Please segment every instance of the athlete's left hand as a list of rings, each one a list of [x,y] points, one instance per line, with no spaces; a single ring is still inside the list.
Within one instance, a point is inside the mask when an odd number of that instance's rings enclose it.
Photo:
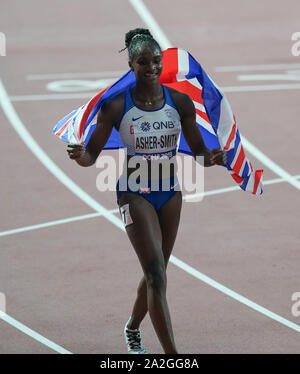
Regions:
[[[214,149],[211,151],[210,152],[210,160],[213,166],[214,165],[224,165],[227,161],[227,156],[226,152],[222,150],[220,148],[218,149]]]

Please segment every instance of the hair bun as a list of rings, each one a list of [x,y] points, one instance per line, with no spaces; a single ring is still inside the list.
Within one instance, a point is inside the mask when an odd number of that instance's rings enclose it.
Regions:
[[[143,35],[148,36],[152,38],[154,38],[148,29],[141,28],[137,28],[135,29],[130,31],[126,33],[125,38],[125,42],[126,48],[128,48],[133,38],[139,35]]]

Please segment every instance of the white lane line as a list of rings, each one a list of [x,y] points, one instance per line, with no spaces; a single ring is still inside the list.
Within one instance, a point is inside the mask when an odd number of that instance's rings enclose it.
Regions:
[[[87,92],[83,93],[77,92],[79,93],[57,94],[51,94],[29,95],[15,95],[9,97],[12,102],[40,101],[57,100],[66,100],[85,99],[89,99],[96,95],[99,92]],[[273,84],[271,85],[258,85],[236,86],[229,86],[219,87],[225,93],[253,92],[267,91],[290,90],[300,90],[300,84]]]
[[[1,312],[0,313],[0,319],[1,319],[22,332],[55,351],[62,354],[71,354],[73,353],[69,351],[50,340],[46,338],[40,334],[26,326],[12,317],[5,313]]]
[[[249,92],[269,91],[288,90],[299,90],[300,88],[300,84],[272,84],[270,85],[258,85],[238,86],[229,86],[221,88],[221,90],[225,93]]]
[[[0,237],[5,236],[11,235],[33,230],[45,228],[49,227],[63,224],[82,220],[89,219],[102,216],[102,214],[100,213],[91,213],[89,214],[83,215],[57,220],[47,222],[39,224],[26,226],[24,227],[8,230],[0,232]],[[110,213],[115,213],[119,212],[119,209],[112,209],[114,210],[109,210]]]
[[[300,63],[291,63],[289,64],[270,64],[250,65],[230,66],[226,66],[216,67],[216,71],[219,72],[236,72],[257,71],[268,71],[291,69],[296,69],[300,68]]]
[[[239,186],[231,186],[233,187],[229,187],[207,191],[203,193],[192,194],[188,194],[183,196],[183,200],[187,200],[186,201],[195,199],[203,196],[205,197],[213,195],[221,194],[234,191],[239,191],[243,192]],[[286,182],[286,179],[282,178],[276,178],[274,179],[268,180],[264,180],[264,185],[268,185],[273,184]],[[293,176],[294,179],[300,179],[300,175],[295,175],[297,176]]]
[[[2,81],[0,79],[0,104],[4,112],[12,126],[25,144],[43,165],[64,185],[80,199],[97,212],[105,216],[106,219],[123,231],[125,231],[122,221],[106,209],[84,191],[74,182],[56,165],[36,142],[26,128],[15,111],[9,99]],[[32,333],[32,330],[18,323],[18,321],[8,317],[2,316],[1,318],[26,334],[37,340],[41,343],[49,346],[42,335]]]
[[[160,46],[163,50],[171,47],[171,43],[170,42],[161,28],[143,2],[138,0],[129,0],[132,5],[137,13],[139,14],[141,18],[148,26],[154,38],[155,39],[159,41]]]
[[[119,71],[114,71],[92,72],[86,72],[66,73],[62,73],[40,74],[30,74],[26,76],[27,81],[28,80],[44,80],[59,79],[63,79],[84,78],[91,78],[95,77],[96,78],[117,77],[126,73],[122,70]]]
[[[298,189],[300,189],[300,182],[293,179],[291,175],[278,165],[274,162],[262,152],[243,137],[244,140],[242,140],[244,148],[255,157],[265,164],[268,168],[281,177],[286,179],[288,183],[289,183]],[[142,0],[129,0],[149,29],[154,32],[155,27],[159,27],[150,12],[144,4]],[[155,34],[156,39],[164,48],[168,48],[172,46],[171,42],[168,39],[164,32],[159,28],[159,33]]]
[[[268,73],[266,74],[245,74],[239,75],[237,76],[237,80],[243,82],[248,81],[252,82],[253,80],[254,82],[261,81],[300,81],[300,74],[298,73],[288,73],[290,74],[285,73],[277,74],[272,74]],[[300,70],[296,71],[300,73]]]
[[[252,154],[265,165],[273,172],[278,175],[300,191],[300,182],[294,178],[294,177],[273,161],[255,146],[248,140],[244,137],[241,134],[241,139],[242,143],[247,151]]]
[[[35,225],[27,226],[19,228],[0,232],[0,237],[19,233],[34,230],[53,226],[61,224],[68,223],[81,220],[93,218],[103,216],[99,213],[92,213],[89,214],[57,220]],[[207,191],[203,193],[193,194],[189,194],[183,195],[183,201],[193,200],[196,198],[204,196],[204,197],[216,195],[234,191],[240,191],[242,192],[239,186],[233,186],[229,187]],[[281,178],[276,178],[269,180],[264,180],[264,185],[268,185],[286,182],[286,180]],[[119,209],[114,209],[109,211],[112,213],[119,213]],[[300,180],[300,174],[292,177]]]
[[[14,102],[33,101],[42,101],[55,100],[86,99],[90,99],[98,93],[99,92],[91,92],[85,93],[79,92],[79,93],[57,94],[51,94],[29,95],[24,95],[10,96],[10,100]]]
[[[124,232],[125,230],[123,223],[120,218],[114,217],[113,214],[101,205],[84,191],[69,178],[65,174],[47,155],[36,142],[26,128],[17,114],[9,100],[7,93],[0,79],[0,104],[9,121],[15,130],[27,146],[32,152],[48,170],[72,192],[89,206],[101,214],[112,223]],[[286,321],[285,325],[295,330],[291,322],[284,319],[279,315],[268,313],[268,317],[281,323],[284,320]],[[184,263],[171,254],[170,262],[177,266]],[[242,296],[240,301],[252,308],[252,303],[246,303]],[[206,276],[195,269],[193,270],[201,275],[205,278]],[[214,287],[213,283],[208,280],[208,284]],[[184,264],[188,267],[190,265]]]
[[[146,25],[152,30],[153,25],[157,25],[151,14],[141,0],[129,0],[140,16]],[[225,288],[223,290],[217,285],[220,285],[204,275],[183,262],[179,260],[173,256],[171,256],[169,261],[183,268],[191,274],[195,276],[201,274],[202,280],[213,287],[217,286],[219,291],[223,292],[227,289]],[[299,332],[300,331],[300,327],[276,314],[267,310],[267,309],[261,307],[261,309],[254,309],[266,315],[270,318],[284,324],[289,327]],[[157,41],[165,48],[171,47],[171,44],[166,36],[160,28],[160,32],[156,36]],[[256,304],[236,293],[235,294],[235,299],[253,309]],[[250,149],[255,152],[257,149],[253,148],[250,142],[247,142],[247,145],[251,145]],[[194,272],[189,272],[192,268]],[[261,151],[260,153],[257,155],[261,155]],[[262,158],[266,161],[266,158]],[[269,165],[273,167],[273,164]],[[284,176],[280,175],[285,179]],[[294,184],[296,182],[293,180]],[[149,19],[149,15],[151,16]]]
[[[241,295],[210,278],[178,259],[174,257],[173,263],[186,272],[218,290],[223,293],[227,295],[241,303],[262,314],[300,333],[300,326],[278,315]]]
[[[122,221],[116,217],[106,209],[82,189],[58,167],[50,158],[38,144],[31,135],[18,116],[11,103],[1,80],[0,81],[0,101],[4,112],[15,130],[29,149],[54,176],[72,192],[94,210],[104,215],[108,220],[124,230]]]

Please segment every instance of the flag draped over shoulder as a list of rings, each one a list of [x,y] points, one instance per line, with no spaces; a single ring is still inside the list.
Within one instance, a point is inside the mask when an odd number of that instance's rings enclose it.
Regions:
[[[206,145],[210,150],[221,147],[227,154],[227,162],[225,166],[236,183],[244,190],[257,195],[262,194],[262,178],[263,170],[254,170],[251,163],[245,155],[236,121],[228,101],[219,88],[205,72],[201,66],[187,51],[176,48],[169,48],[163,52],[163,70],[159,80],[161,84],[173,88],[190,96],[195,106],[196,114],[196,121]],[[93,97],[88,103],[73,111],[58,122],[52,132],[61,139],[69,143],[80,143],[86,145],[96,126],[98,112],[105,101],[112,98],[135,84],[135,74],[130,70],[112,85],[106,88]],[[114,127],[111,136],[103,149],[114,149],[123,148],[122,140]],[[193,155],[181,132],[177,150],[183,153]]]

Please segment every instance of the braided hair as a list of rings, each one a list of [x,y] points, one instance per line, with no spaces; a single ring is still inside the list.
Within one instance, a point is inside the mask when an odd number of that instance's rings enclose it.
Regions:
[[[135,29],[130,31],[126,33],[125,38],[125,46],[127,46],[120,51],[120,52],[126,49],[128,50],[129,61],[130,60],[131,62],[136,53],[140,51],[143,47],[148,46],[153,48],[158,48],[160,52],[162,52],[160,46],[156,40],[154,39],[152,35],[148,29],[141,28],[137,28]]]

